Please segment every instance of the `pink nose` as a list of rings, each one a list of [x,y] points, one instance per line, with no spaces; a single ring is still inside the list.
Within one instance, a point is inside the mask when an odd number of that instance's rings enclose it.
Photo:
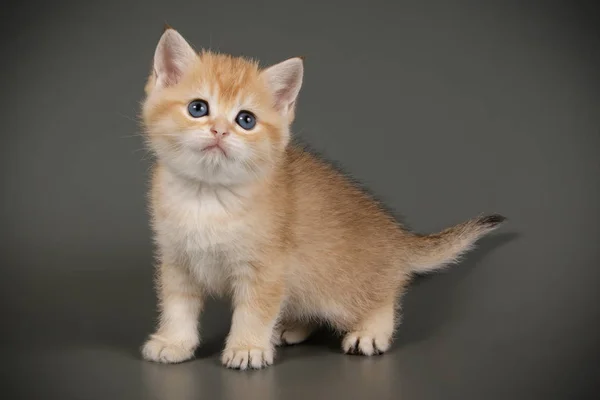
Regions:
[[[227,135],[228,133],[226,129],[215,126],[211,128],[211,133],[217,137],[222,137]]]

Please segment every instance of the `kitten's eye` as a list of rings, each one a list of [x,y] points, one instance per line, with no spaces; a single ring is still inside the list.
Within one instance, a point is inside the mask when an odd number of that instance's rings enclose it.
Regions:
[[[237,115],[236,119],[236,123],[241,127],[246,130],[250,130],[255,127],[256,123],[256,117],[251,113],[247,111],[242,111]]]
[[[205,116],[209,114],[209,110],[208,103],[202,100],[194,100],[188,104],[188,111],[191,116],[195,118],[199,118]]]

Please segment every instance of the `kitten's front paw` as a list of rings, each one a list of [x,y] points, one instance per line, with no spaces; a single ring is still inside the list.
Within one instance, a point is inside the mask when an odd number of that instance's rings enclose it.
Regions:
[[[244,370],[249,368],[260,369],[273,364],[274,353],[272,349],[268,349],[256,347],[240,347],[236,348],[226,348],[223,353],[222,358],[222,364],[228,368]]]
[[[151,339],[146,342],[142,348],[142,352],[143,358],[149,361],[164,363],[179,363],[193,358],[195,349],[196,346],[187,346],[183,344],[170,342],[162,338],[152,336]]]
[[[348,354],[364,355],[369,356],[382,354],[389,349],[391,343],[391,339],[390,335],[380,333],[361,331],[357,332],[351,332],[346,335],[343,341],[342,346],[345,353]]]

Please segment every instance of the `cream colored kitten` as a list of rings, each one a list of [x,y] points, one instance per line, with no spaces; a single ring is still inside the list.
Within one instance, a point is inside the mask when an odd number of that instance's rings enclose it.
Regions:
[[[157,45],[153,71],[147,83],[143,117],[149,144],[158,159],[153,174],[151,197],[152,220],[160,262],[157,273],[161,323],[142,349],[145,359],[172,364],[192,358],[200,342],[198,320],[208,294],[231,296],[234,310],[231,328],[222,356],[222,364],[235,369],[260,368],[273,363],[275,345],[299,343],[306,339],[319,323],[325,323],[344,333],[343,352],[370,356],[388,351],[395,326],[395,310],[400,297],[414,273],[434,271],[454,261],[484,235],[496,228],[505,218],[497,215],[476,218],[434,235],[422,236],[406,231],[372,199],[327,164],[289,143],[295,104],[303,79],[303,60],[296,57],[262,70],[251,60],[206,52],[197,54],[179,33],[168,27]]]

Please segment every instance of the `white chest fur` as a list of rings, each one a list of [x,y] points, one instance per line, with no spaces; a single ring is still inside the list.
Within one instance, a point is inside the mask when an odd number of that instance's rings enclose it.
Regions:
[[[155,224],[156,238],[165,262],[184,264],[208,289],[217,293],[225,291],[230,274],[242,272],[249,258],[252,244],[252,234],[250,214],[245,213],[245,193],[228,187],[208,185],[188,181],[165,172],[159,181],[158,201],[161,212],[157,212]]]

